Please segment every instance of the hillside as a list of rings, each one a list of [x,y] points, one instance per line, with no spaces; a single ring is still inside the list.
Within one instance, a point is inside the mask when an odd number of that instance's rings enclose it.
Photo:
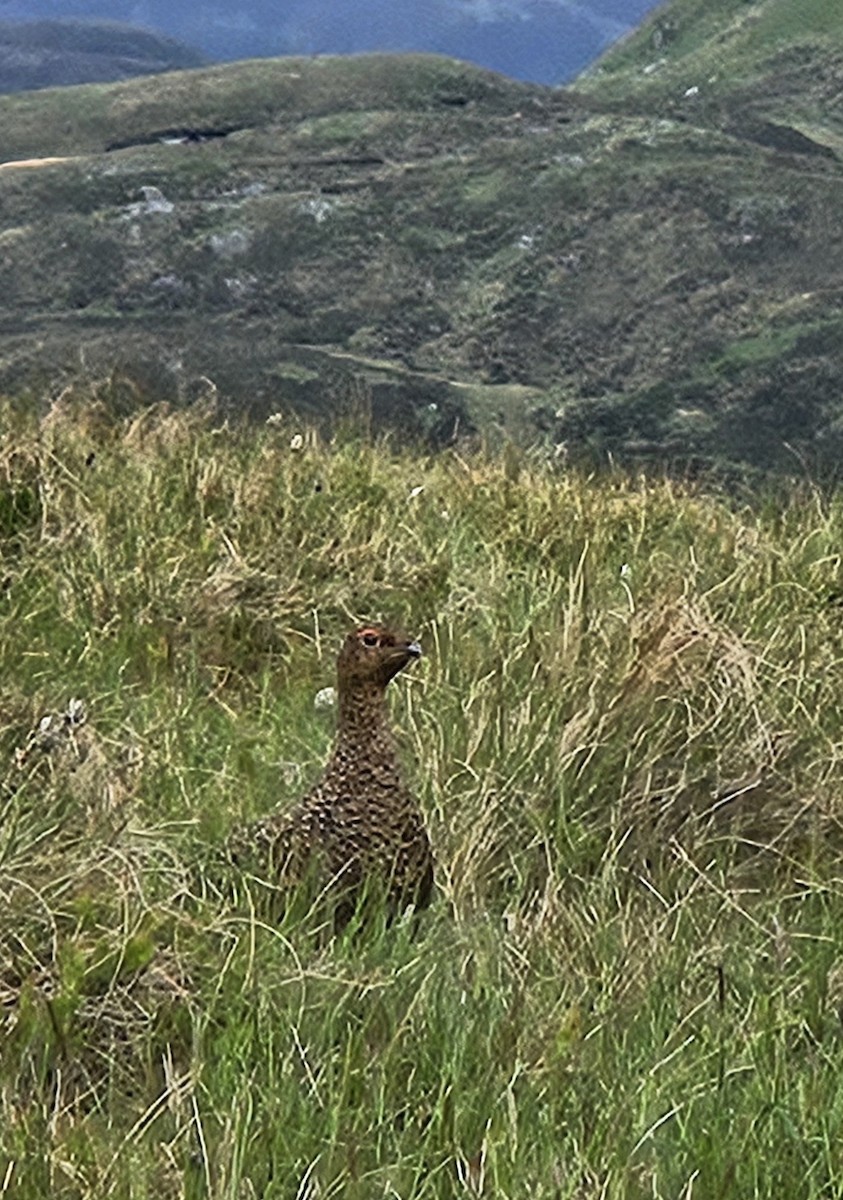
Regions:
[[[835,7],[817,0],[796,4],[789,0],[743,0],[673,0],[643,20],[637,31],[612,48],[578,83],[579,89],[592,88],[604,100],[612,95],[625,106],[632,102],[655,111],[671,105],[679,112],[711,115],[721,109],[749,109],[755,118],[812,121],[840,132],[841,115],[837,101],[843,42],[843,20]],[[684,94],[689,88],[697,89],[690,97]]]
[[[201,65],[207,61],[204,56],[172,39],[127,25],[105,21],[44,20],[18,23],[0,21],[0,93],[93,82],[105,82]]]
[[[612,455],[703,469],[714,464],[785,470],[835,469],[843,450],[843,309],[842,118],[838,100],[843,58],[843,15],[787,0],[709,5],[675,0],[570,90],[524,85],[445,59],[420,56],[259,61],[127,83],[9,97],[0,102],[0,197],[7,224],[0,238],[0,384],[44,392],[118,368],[143,394],[185,398],[213,384],[228,405],[262,416],[286,407],[325,419],[364,406],[376,424],[439,444],[474,431],[544,443],[558,454]],[[27,167],[7,161],[39,157],[64,160]]]
[[[806,4],[676,1],[569,91],[522,85],[450,60],[423,56],[257,62],[1,98],[0,105],[0,491],[0,1195],[20,1200],[375,1200],[697,1200],[839,1197],[843,1059],[843,492],[759,474],[837,468],[843,446],[842,21]],[[436,891],[430,910],[387,926],[377,915],[336,937],[304,893],[279,907],[225,855],[228,835],[303,795],[326,761],[337,714],[325,705],[340,640],[352,623],[388,618],[419,638],[423,657],[389,687],[397,744],[436,851]]]

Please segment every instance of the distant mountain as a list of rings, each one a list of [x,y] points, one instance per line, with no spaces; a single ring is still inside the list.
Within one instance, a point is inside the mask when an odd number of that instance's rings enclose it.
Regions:
[[[378,0],[242,0],[230,3],[214,0],[199,4],[192,0],[0,0],[0,18],[95,17],[121,21],[156,29],[200,48],[211,58],[223,60],[291,54],[299,55],[383,51],[425,51],[445,54],[491,68],[518,79],[554,84],[569,80],[655,6],[655,0],[404,0],[399,4]]]
[[[207,62],[205,56],[170,38],[112,21],[92,20],[42,20],[26,23],[0,22],[0,93],[90,82],[110,82],[137,76],[202,65]]]

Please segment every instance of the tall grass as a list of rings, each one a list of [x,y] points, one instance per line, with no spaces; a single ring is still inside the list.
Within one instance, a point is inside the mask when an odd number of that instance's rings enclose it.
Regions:
[[[839,1151],[843,1101],[841,814],[841,502],[806,490],[753,503],[653,478],[588,478],[511,452],[499,460],[465,452],[427,459],[341,435],[331,444],[285,424],[254,430],[158,407],[118,422],[92,399],[65,395],[41,421],[7,409],[0,444],[0,1194],[21,1197],[524,1197],[843,1196]],[[335,647],[352,620],[394,618],[421,635],[426,658],[393,687],[394,718],[438,854],[438,901],[422,922],[315,944],[291,918],[271,927],[243,889],[220,878],[218,850],[230,827],[296,798],[318,772],[331,737],[331,716],[313,705],[316,692],[332,680]]]

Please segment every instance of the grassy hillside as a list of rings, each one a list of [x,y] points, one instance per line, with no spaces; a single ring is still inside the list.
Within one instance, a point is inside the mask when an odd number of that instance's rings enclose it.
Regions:
[[[260,61],[107,86],[47,91],[0,100],[0,200],[6,220],[0,239],[0,387],[44,397],[81,378],[97,379],[117,366],[148,399],[189,397],[211,380],[231,409],[263,415],[280,408],[330,422],[362,393],[381,426],[441,445],[470,432],[562,447],[568,455],[690,465],[836,471],[841,455],[843,260],[839,68],[843,21],[832,7],[785,0],[707,5],[675,0],[570,91],[527,86],[443,58],[411,56]],[[14,165],[32,158],[61,158],[57,163]]]
[[[789,0],[762,0],[748,4],[743,0],[719,0],[714,4],[695,0],[673,0],[646,19],[636,33],[615,47],[580,82],[581,88],[593,87],[604,97],[611,92],[628,102],[631,94],[651,104],[690,99],[703,109],[716,102],[734,106],[739,102],[785,120],[798,116],[827,127],[831,136],[842,134],[836,82],[843,53],[843,20],[835,7],[816,0],[797,5]],[[699,90],[691,97],[684,96],[685,89],[696,86]]]
[[[0,1181],[14,1197],[276,1196],[555,1197],[797,1196],[812,1200],[836,1194],[843,1052],[840,1034],[842,895],[840,879],[841,503],[808,492],[753,504],[620,472],[599,481],[510,450],[500,461],[450,452],[425,461],[341,429],[333,441],[284,421],[253,430],[206,415],[157,408],[117,420],[108,388],[95,400],[68,391],[41,420],[8,409],[0,427],[0,706]],[[313,704],[350,620],[393,616],[421,635],[426,657],[393,691],[393,714],[437,850],[439,898],[416,935],[403,927],[320,946],[294,924],[271,927],[218,858],[231,826],[295,798],[318,770],[331,736],[331,717]]]

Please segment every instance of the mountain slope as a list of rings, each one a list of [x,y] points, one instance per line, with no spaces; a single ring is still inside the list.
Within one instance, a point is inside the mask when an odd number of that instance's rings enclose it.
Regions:
[[[687,464],[736,463],[793,471],[802,462],[835,466],[843,450],[843,199],[838,88],[842,20],[787,23],[806,6],[774,0],[751,6],[763,39],[745,39],[746,4],[709,8],[679,0],[569,91],[524,85],[445,59],[417,56],[261,61],[110,86],[9,97],[0,102],[3,158],[70,156],[70,162],[0,169],[0,197],[7,224],[0,238],[0,384],[57,388],[80,374],[105,375],[115,365],[149,392],[185,398],[212,380],[227,404],[262,415],[288,407],[322,418],[367,405],[375,422],[439,442],[473,429],[556,445],[570,454],[603,453]],[[658,69],[650,70],[653,34],[673,21],[675,30]],[[801,84],[783,70],[789,55]]]
[[[206,61],[203,55],[169,38],[127,25],[106,21],[45,20],[25,23],[0,22],[0,93],[92,82],[104,82],[202,65]]]
[[[797,111],[814,115],[830,106],[822,115],[836,124],[841,120],[838,98],[843,42],[843,16],[838,7],[823,0],[698,0],[674,0],[646,18],[636,32],[615,46],[577,83],[580,89],[590,88],[604,100],[612,96],[626,107],[632,102],[652,108],[676,103],[690,87],[698,110],[711,111],[717,105],[751,104],[755,109],[786,117]]]

